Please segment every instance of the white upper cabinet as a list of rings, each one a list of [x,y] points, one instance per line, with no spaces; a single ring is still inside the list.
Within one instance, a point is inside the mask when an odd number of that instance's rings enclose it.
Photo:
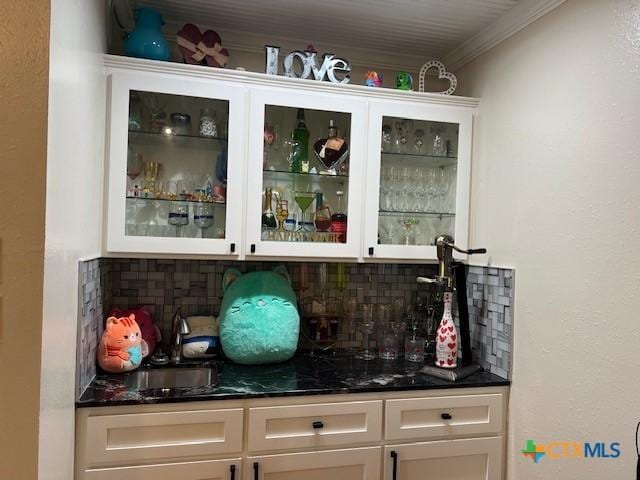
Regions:
[[[110,101],[108,161],[106,251],[112,252],[170,254],[238,255],[241,248],[246,127],[246,91],[243,87],[223,82],[171,77],[140,72],[115,72],[110,75]]]
[[[364,184],[363,180],[366,138],[367,102],[339,94],[329,95],[309,92],[301,93],[284,89],[254,88],[251,93],[246,224],[246,244],[248,256],[358,259],[360,252]]]
[[[105,253],[208,256],[214,258],[262,259],[303,259],[361,261],[436,261],[435,236],[445,233],[454,236],[457,246],[466,247],[468,230],[472,117],[477,100],[303,80],[244,72],[109,56],[105,57],[110,88],[108,128]]]
[[[468,109],[397,102],[371,102],[369,109],[368,148],[366,175],[366,191],[363,253],[365,260],[384,259],[419,260],[436,258],[435,238],[443,233],[453,236],[458,246],[465,248],[468,240],[468,224],[472,115]]]

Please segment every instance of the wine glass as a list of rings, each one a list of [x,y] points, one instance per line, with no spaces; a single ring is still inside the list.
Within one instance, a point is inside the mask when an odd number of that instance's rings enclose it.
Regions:
[[[284,230],[285,221],[289,215],[288,200],[279,200],[276,204],[276,218],[278,221],[278,230],[282,233]]]
[[[392,129],[391,126],[385,124],[382,128],[382,132],[381,147],[382,152],[392,152],[393,148]]]
[[[176,237],[180,237],[181,227],[188,225],[189,221],[189,207],[188,203],[182,202],[171,202],[171,205],[169,209],[168,219],[168,223],[176,227]]]
[[[438,126],[431,126],[431,132],[433,136],[433,141],[431,147],[431,155],[436,156],[446,156],[446,142],[443,136],[443,131],[442,127]]]
[[[376,358],[376,353],[369,348],[369,336],[375,333],[376,329],[376,321],[374,311],[376,306],[372,304],[363,305],[363,313],[360,327],[363,334],[363,348],[356,356],[357,358],[368,361]]]
[[[315,198],[315,194],[312,192],[308,192],[294,191],[294,198],[297,204],[301,210],[301,222],[299,230],[305,230],[307,227],[306,213]]]
[[[402,154],[407,153],[407,139],[405,127],[405,122],[402,120],[396,120],[394,124],[395,128],[394,153]]]
[[[415,225],[419,223],[418,219],[411,217],[405,217],[398,220],[399,224],[404,227],[404,245],[411,245],[415,244],[415,239],[413,235],[413,230]]]
[[[194,224],[201,229],[201,238],[205,238],[205,230],[214,224],[214,218],[213,205],[210,203],[200,202],[195,205],[194,210]]]
[[[413,153],[420,155],[424,155],[426,150],[424,138],[425,133],[423,129],[416,129],[414,133]]]

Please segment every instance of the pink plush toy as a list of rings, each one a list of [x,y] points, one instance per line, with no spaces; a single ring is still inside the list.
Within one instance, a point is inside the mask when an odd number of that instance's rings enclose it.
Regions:
[[[146,343],[142,338],[141,332],[139,327],[135,320],[135,315],[132,314],[128,317],[109,317],[106,322],[105,329],[101,338],[98,350],[98,362],[101,368],[106,371],[112,373],[119,373],[133,370],[139,366],[144,355],[148,354],[148,347]]]

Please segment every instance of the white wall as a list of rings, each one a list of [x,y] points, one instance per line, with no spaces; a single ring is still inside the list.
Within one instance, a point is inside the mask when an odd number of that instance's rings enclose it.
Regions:
[[[481,98],[480,114],[476,124],[472,190],[470,245],[488,247],[493,263],[516,266],[515,341],[508,463],[508,479],[612,479],[635,478],[635,427],[640,418],[640,323],[637,318],[640,307],[640,153],[640,4],[635,0],[568,0],[565,4],[458,72],[461,93]],[[537,466],[520,454],[527,438],[544,443],[552,440],[622,442],[622,456],[618,459],[543,459]]]
[[[73,479],[75,357],[78,295],[77,290],[79,258],[99,255],[100,250],[101,204],[106,89],[101,56],[105,49],[104,2],[97,0],[52,0],[51,7],[49,109],[43,322],[42,339],[42,368],[40,417],[39,479]]]

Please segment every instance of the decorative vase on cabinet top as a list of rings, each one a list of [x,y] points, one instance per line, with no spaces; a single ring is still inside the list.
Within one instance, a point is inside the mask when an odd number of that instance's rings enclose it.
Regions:
[[[154,9],[145,7],[136,10],[136,22],[134,30],[127,37],[124,44],[124,53],[128,56],[158,60],[168,60],[170,55],[169,46],[162,32],[162,27],[164,24],[161,14]]]

